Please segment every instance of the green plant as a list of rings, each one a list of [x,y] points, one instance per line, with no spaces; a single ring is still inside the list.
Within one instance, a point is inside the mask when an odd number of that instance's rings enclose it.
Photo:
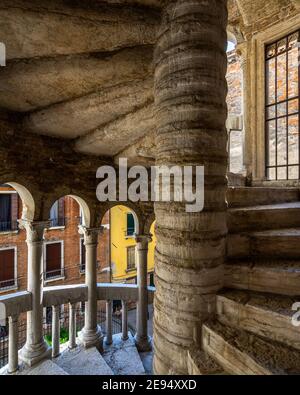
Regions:
[[[63,344],[69,341],[69,334],[66,328],[60,328],[60,344]],[[49,346],[52,346],[52,336],[48,334],[44,336],[45,340]]]

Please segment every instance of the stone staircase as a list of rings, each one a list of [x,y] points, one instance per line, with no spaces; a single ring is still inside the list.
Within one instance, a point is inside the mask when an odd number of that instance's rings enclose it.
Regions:
[[[227,196],[229,205],[228,222],[229,232],[227,250],[227,261],[225,267],[225,287],[217,297],[217,313],[216,321],[207,323],[203,326],[202,341],[207,360],[204,368],[198,363],[199,370],[192,368],[199,373],[211,365],[213,374],[245,374],[268,375],[279,374],[283,375],[300,374],[300,328],[292,325],[292,316],[296,313],[292,309],[293,304],[300,301],[300,207],[299,188],[252,188],[240,187],[230,189]]]
[[[140,356],[135,345],[132,335],[128,332],[128,340],[123,341],[120,334],[114,335],[112,345],[108,345],[104,344],[104,351],[102,355],[95,347],[86,349],[79,345],[72,350],[68,348],[68,344],[61,345],[61,354],[56,358],[44,361],[30,368],[21,364],[20,368],[14,375],[105,375],[145,375],[146,372]],[[5,374],[3,368],[1,374]]]

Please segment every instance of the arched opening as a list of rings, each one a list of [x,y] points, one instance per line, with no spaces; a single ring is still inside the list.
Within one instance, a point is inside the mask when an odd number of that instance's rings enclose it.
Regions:
[[[0,185],[0,294],[15,292],[27,288],[27,255],[26,234],[25,230],[20,230],[18,224],[18,219],[30,220],[34,220],[35,208],[35,203],[32,195],[27,188],[20,184],[15,182],[9,182]],[[8,324],[6,320],[0,321],[0,347],[6,341],[8,333]],[[20,345],[25,344],[26,330],[20,334]],[[0,367],[6,362],[5,355],[0,355]]]
[[[229,164],[228,169],[229,173],[240,174],[245,175],[244,158],[244,144],[243,99],[243,73],[241,59],[236,50],[237,41],[233,33],[228,32],[228,39],[227,52],[228,64],[227,75],[228,93],[227,97],[228,113],[227,125],[228,135],[228,144]]]
[[[135,235],[139,233],[139,223],[137,215],[133,210],[126,206],[122,205],[117,205],[109,210],[110,226],[110,235],[111,281],[117,283],[137,283],[136,258],[136,246]]]

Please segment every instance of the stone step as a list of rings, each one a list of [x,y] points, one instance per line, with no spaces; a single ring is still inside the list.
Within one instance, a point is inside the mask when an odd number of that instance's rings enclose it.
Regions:
[[[299,299],[286,296],[251,292],[247,291],[229,290],[225,290],[217,296],[217,317],[220,322],[226,325],[251,332],[265,338],[279,342],[300,350],[300,328],[293,325],[292,319],[295,312],[292,307]]]
[[[50,360],[45,360],[31,367],[29,367],[23,363],[20,363],[19,368],[19,370],[12,374],[15,375],[35,375],[40,376],[38,375],[46,376],[44,375],[56,376],[69,375],[68,373],[52,361]],[[7,370],[7,365],[0,370],[0,375],[8,375]]]
[[[228,228],[230,233],[235,233],[249,231],[273,230],[276,229],[293,228],[300,227],[300,202],[292,202],[290,203],[286,203],[238,208],[228,209]]]
[[[191,375],[224,375],[225,373],[221,366],[205,352],[194,347],[188,351],[187,361],[188,369],[188,374]]]
[[[300,296],[300,260],[292,260],[282,259],[278,260],[274,259],[252,260],[253,259],[243,260],[240,259],[227,261],[225,267],[225,287],[246,290],[293,296]]]
[[[253,187],[229,187],[227,194],[227,200],[230,208],[239,207],[246,207],[263,205],[285,203],[291,202],[295,202],[300,200],[300,188],[295,188]]]
[[[113,371],[111,369],[107,364],[99,352],[95,347],[86,349],[81,346],[78,346],[74,349],[70,350],[66,348],[65,350],[61,352],[60,356],[54,359],[53,358],[53,362],[70,375],[113,375]]]
[[[289,228],[287,229],[280,229],[257,232],[248,232],[237,234],[229,234],[227,240],[227,256],[230,258],[263,257],[268,257],[288,259],[296,259],[300,258],[300,228]]]
[[[300,375],[300,351],[270,340],[266,340],[244,330],[232,328],[217,321],[216,322],[204,324],[202,333],[203,349],[216,361],[221,365],[226,372],[237,375]]]
[[[146,375],[145,370],[141,359],[138,352],[133,338],[130,332],[128,332],[128,340],[124,341],[122,339],[122,334],[117,334],[113,335],[113,345],[106,345],[104,341],[104,350],[103,357],[107,364],[112,370],[115,375]]]

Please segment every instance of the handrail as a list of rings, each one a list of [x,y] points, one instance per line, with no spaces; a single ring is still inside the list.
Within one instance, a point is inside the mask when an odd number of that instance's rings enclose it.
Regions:
[[[47,307],[65,304],[70,303],[74,303],[87,301],[88,295],[88,287],[84,284],[77,284],[73,285],[58,286],[48,287],[44,287],[43,292],[43,307]]]
[[[77,284],[73,285],[44,287],[43,292],[43,306],[47,307],[71,303],[84,302],[88,300],[88,287],[84,284]],[[1,296],[0,297],[0,319],[3,320],[11,316],[18,315],[21,313],[29,311],[32,309],[32,296],[30,292],[26,291],[24,291]],[[133,302],[138,300],[138,286],[134,284],[99,283],[97,285],[97,300],[118,300],[131,301]],[[154,296],[155,288],[148,286],[148,303],[152,305]]]
[[[117,300],[138,301],[138,286],[134,284],[126,284],[106,283],[97,283],[97,300]]]
[[[0,320],[4,320],[9,317],[18,315],[24,312],[32,310],[32,294],[27,291],[18,292],[6,295],[0,296]]]

